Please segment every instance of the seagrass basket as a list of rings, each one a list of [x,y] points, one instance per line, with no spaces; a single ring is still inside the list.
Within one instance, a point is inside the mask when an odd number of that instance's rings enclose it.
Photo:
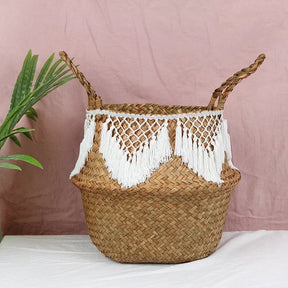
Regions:
[[[265,59],[265,54],[260,54],[253,64],[236,73],[215,90],[207,107],[189,106],[145,104],[102,104],[102,100],[95,92],[91,85],[63,51],[60,56],[72,70],[88,93],[89,106],[85,122],[84,138],[80,146],[79,157],[71,174],[72,181],[81,191],[86,220],[90,237],[100,251],[110,258],[119,262],[141,263],[145,262],[164,263],[177,263],[195,260],[206,257],[215,251],[221,238],[232,189],[240,181],[240,172],[232,165],[230,138],[227,129],[227,123],[223,116],[224,105],[228,95],[240,81],[256,71]]]

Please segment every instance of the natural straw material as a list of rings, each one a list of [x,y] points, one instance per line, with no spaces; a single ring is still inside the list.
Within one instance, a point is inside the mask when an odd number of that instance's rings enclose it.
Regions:
[[[101,144],[101,131],[108,116],[104,114],[95,116],[95,132],[93,143],[86,162],[81,171],[72,177],[72,181],[81,191],[86,219],[90,237],[99,250],[112,259],[120,262],[139,263],[147,262],[164,263],[177,263],[190,261],[206,257],[215,251],[221,237],[232,189],[240,181],[240,172],[232,168],[227,155],[222,166],[221,179],[223,181],[221,185],[205,179],[197,174],[184,163],[180,157],[173,154],[166,163],[160,164],[147,180],[140,184],[129,187],[122,187],[117,180],[111,179],[111,175],[108,171],[103,154],[99,152]],[[101,109],[109,111],[142,115],[170,115],[188,113],[196,113],[214,110],[222,110],[228,95],[238,82],[253,73],[266,57],[262,54],[256,59],[255,63],[235,74],[220,86],[214,93],[208,107],[184,106],[164,106],[153,104],[102,104],[101,98],[97,96],[91,85],[64,52],[60,52],[60,56],[72,70],[86,90],[89,98],[89,110]],[[176,120],[170,119],[167,126],[171,148],[174,152],[177,125]],[[202,123],[203,127],[195,127],[201,129],[215,129],[210,120]],[[133,133],[149,133],[141,131],[130,129],[128,137],[133,137]],[[140,142],[131,149],[136,151]],[[125,127],[119,126],[114,129],[120,130]],[[214,105],[218,97],[218,106]],[[211,143],[211,150],[213,151],[213,143]]]

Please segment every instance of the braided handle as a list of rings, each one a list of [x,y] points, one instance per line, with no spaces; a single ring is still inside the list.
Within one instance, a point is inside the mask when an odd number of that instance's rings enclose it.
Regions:
[[[258,67],[262,64],[265,58],[265,54],[260,54],[255,61],[255,62],[248,67],[241,70],[236,73],[225,81],[220,87],[215,90],[207,107],[208,110],[212,110],[215,109],[214,104],[218,97],[218,104],[216,108],[221,110],[224,109],[224,105],[227,99],[229,94],[233,91],[234,87],[241,81],[249,76],[256,71]]]
[[[80,82],[85,89],[87,93],[88,97],[88,110],[101,109],[102,107],[102,100],[100,96],[98,96],[90,83],[85,77],[82,72],[79,71],[77,67],[73,64],[72,60],[70,59],[65,51],[61,51],[60,50],[59,55],[61,58],[72,71],[76,77]]]

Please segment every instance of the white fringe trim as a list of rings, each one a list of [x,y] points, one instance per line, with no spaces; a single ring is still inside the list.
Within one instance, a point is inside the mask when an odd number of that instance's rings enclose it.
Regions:
[[[189,168],[199,175],[197,176],[202,176],[205,180],[214,182],[220,184],[224,182],[221,179],[222,164],[224,163],[225,157],[226,148],[224,145],[225,137],[223,128],[223,122],[217,127],[216,136],[208,145],[206,149],[203,142],[198,138],[194,135],[192,135],[191,130],[184,125],[183,126],[178,118],[176,133],[175,146],[174,155],[182,157],[182,162],[187,164]],[[210,145],[214,146],[213,147],[213,151],[211,150]]]
[[[93,141],[95,133],[96,124],[95,119],[95,115],[90,115],[92,114],[87,113],[84,125],[84,137],[80,145],[79,154],[78,159],[73,170],[70,175],[70,179],[75,175],[79,174],[81,170],[84,166],[88,157],[88,155],[91,150],[93,146]]]
[[[172,155],[167,126],[170,119],[177,119],[175,146],[174,155],[181,157],[183,163],[186,163],[191,170],[206,180],[220,184],[224,182],[221,177],[222,166],[225,160],[225,153],[228,161],[231,168],[237,169],[232,162],[232,157],[230,141],[230,137],[228,133],[227,122],[223,117],[223,111],[207,111],[196,113],[191,113],[171,115],[143,115],[120,113],[104,110],[88,110],[85,122],[85,127],[84,138],[80,146],[79,156],[74,169],[71,173],[70,178],[79,173],[84,166],[93,145],[93,140],[95,132],[95,115],[108,115],[107,120],[103,123],[101,133],[101,141],[99,151],[102,155],[108,170],[111,174],[111,178],[117,180],[122,187],[130,187],[146,181],[156,169],[158,169],[161,163],[165,163],[169,161]],[[111,117],[122,118],[136,118],[132,120],[142,119],[165,120],[159,128],[152,136],[150,140],[146,139],[141,145],[142,148],[135,151],[132,154],[126,149],[121,148],[121,144],[122,138],[117,134]],[[220,114],[220,119],[213,137],[206,148],[198,136],[192,135],[191,130],[180,120],[184,118],[189,119],[210,116],[216,116]],[[110,123],[109,130],[107,123]],[[212,144],[213,149],[209,148]],[[114,129],[114,135],[111,134]]]
[[[99,151],[102,154],[109,172],[111,173],[111,178],[119,181],[117,182],[123,186],[121,187],[129,187],[144,182],[158,168],[161,163],[165,163],[170,159],[172,152],[169,141],[168,129],[167,128],[168,123],[166,119],[164,124],[158,132],[157,137],[153,136],[149,143],[147,139],[143,144],[143,148],[138,150],[131,155],[128,151],[124,151],[120,146],[121,137],[117,138],[112,136],[113,129],[107,129],[107,121],[103,124],[101,132],[101,143]]]

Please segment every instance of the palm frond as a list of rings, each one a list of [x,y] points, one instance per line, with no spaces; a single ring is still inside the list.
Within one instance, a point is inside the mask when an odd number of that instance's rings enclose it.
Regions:
[[[0,168],[12,169],[16,170],[20,170],[20,171],[22,170],[19,166],[12,164],[8,162],[0,162]]]
[[[30,132],[34,129],[27,129],[23,127],[17,129],[13,129],[16,125],[25,114],[34,121],[36,121],[38,116],[33,106],[45,96],[66,83],[75,78],[74,76],[66,66],[66,64],[60,64],[64,61],[61,58],[53,63],[54,57],[54,53],[48,58],[42,67],[35,82],[34,87],[33,85],[38,58],[38,55],[32,55],[32,51],[30,49],[24,60],[21,71],[18,76],[17,80],[15,84],[11,99],[10,108],[0,128],[0,150],[8,138],[11,138],[17,145],[21,145],[19,140],[15,134],[22,133],[30,139],[32,139]]]
[[[10,109],[8,110],[12,110],[19,102],[22,98],[24,92],[23,87],[25,83],[25,78],[27,78],[27,70],[29,69],[29,65],[32,58],[32,52],[30,49],[24,60],[23,65],[21,71],[18,76],[13,92],[10,105]]]
[[[18,146],[21,147],[21,144],[19,140],[16,135],[12,135],[8,137]]]
[[[41,70],[40,71],[34,86],[34,89],[36,89],[41,85],[44,78],[49,69],[50,66],[53,61],[55,54],[54,52],[46,61],[43,66]]]
[[[9,155],[0,157],[0,161],[4,160],[8,160],[23,161],[35,166],[39,168],[43,169],[43,167],[34,157],[27,155],[19,154],[15,154],[13,155]],[[1,161],[0,163],[2,163]]]
[[[38,115],[36,111],[33,107],[30,107],[25,113],[25,115],[34,121],[36,121],[38,117]]]
[[[30,93],[34,78],[36,67],[38,59],[38,55],[33,55],[28,66],[27,72],[25,74],[25,80],[22,84],[22,97]]]
[[[18,128],[13,130],[8,134],[4,136],[2,137],[4,138],[0,138],[0,141],[2,141],[7,138],[12,136],[13,135],[20,133],[30,133],[28,132],[36,130],[34,129],[29,129],[22,127]]]

